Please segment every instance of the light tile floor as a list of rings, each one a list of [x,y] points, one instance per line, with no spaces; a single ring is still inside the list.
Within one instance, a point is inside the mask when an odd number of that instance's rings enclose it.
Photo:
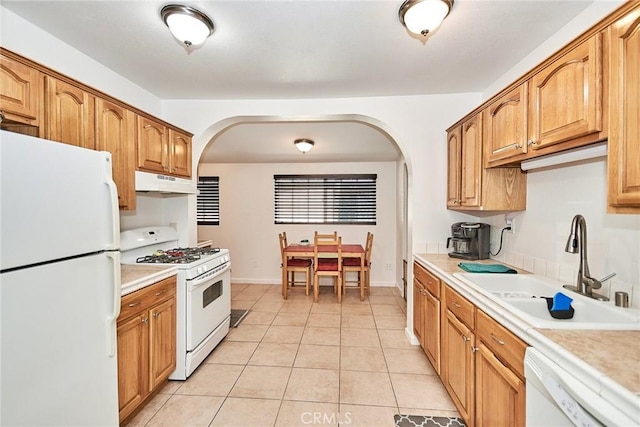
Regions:
[[[404,331],[406,324],[406,305],[396,288],[372,287],[370,296],[361,303],[357,289],[348,289],[341,305],[337,303],[332,287],[322,287],[319,302],[314,304],[301,287],[292,288],[288,300],[282,300],[280,285],[233,284],[232,289],[232,308],[251,309],[238,328],[232,328],[227,336],[187,381],[170,381],[127,426],[373,426],[394,426],[393,416],[397,414],[459,416],[455,408],[436,374],[420,348],[410,345]]]

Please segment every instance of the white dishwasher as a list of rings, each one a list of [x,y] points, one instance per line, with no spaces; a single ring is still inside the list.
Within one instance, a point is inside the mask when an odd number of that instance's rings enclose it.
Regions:
[[[526,400],[526,426],[531,427],[590,426],[637,426],[640,420],[633,420],[624,414],[601,396],[533,347],[528,347],[525,356]]]

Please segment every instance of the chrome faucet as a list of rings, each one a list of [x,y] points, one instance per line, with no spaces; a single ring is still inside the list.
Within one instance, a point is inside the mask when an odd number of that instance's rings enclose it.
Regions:
[[[591,277],[588,265],[587,256],[587,232],[586,221],[583,216],[578,214],[574,216],[571,227],[571,231],[564,250],[569,253],[580,253],[580,261],[576,283],[576,286],[564,285],[565,288],[586,296],[607,302],[610,299],[600,294],[593,293],[593,289],[600,289],[604,281],[609,279],[615,275],[615,272],[600,280]]]

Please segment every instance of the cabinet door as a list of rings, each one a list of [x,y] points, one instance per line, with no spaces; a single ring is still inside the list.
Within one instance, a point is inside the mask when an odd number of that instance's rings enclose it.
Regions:
[[[598,133],[602,130],[602,34],[597,34],[570,51],[532,77],[530,84],[529,127],[529,138],[532,142],[531,149],[537,150],[563,141]],[[586,142],[592,142],[598,139],[597,135],[593,140]]]
[[[476,376],[475,380],[476,394],[476,427],[484,426],[491,427],[496,426],[523,427],[525,423],[525,383],[507,367],[500,362],[481,341],[476,353]]]
[[[459,207],[461,202],[460,198],[461,156],[461,150],[462,128],[459,126],[447,133],[448,166],[447,207]]]
[[[440,301],[428,291],[425,291],[423,306],[424,316],[424,350],[436,373],[440,374]]]
[[[169,142],[168,129],[163,125],[157,122],[144,117],[137,116],[137,134],[138,138],[137,165],[139,169],[145,170],[153,172],[165,173],[169,173]]]
[[[41,92],[40,72],[32,68],[4,56],[0,56],[0,112],[8,119],[27,124],[38,126],[38,121]]]
[[[45,106],[45,138],[56,141],[91,149],[95,149],[95,97],[77,87],[46,75],[45,84],[46,101]]]
[[[507,93],[499,98],[488,106],[484,115],[485,120],[484,129],[484,142],[486,149],[488,163],[513,157],[527,152],[526,140],[527,136],[527,119],[526,115],[527,101],[527,82]]]
[[[443,332],[442,352],[443,382],[462,417],[468,425],[471,425],[474,418],[474,403],[475,399],[474,390],[474,369],[473,350],[475,338],[471,330],[458,320],[451,312],[447,310],[445,320],[445,326]]]
[[[482,167],[482,112],[464,122],[462,126],[461,153],[461,188],[460,192],[461,196],[461,206],[466,207],[476,207],[481,205]]]
[[[117,186],[119,205],[120,209],[131,210],[135,209],[134,165],[135,141],[135,117],[133,112],[106,100],[100,98],[96,99],[96,149],[112,153],[112,164],[113,178]]]
[[[419,341],[421,346],[424,348],[424,327],[425,323],[424,314],[424,295],[425,291],[423,286],[416,280],[414,280],[413,299],[413,321],[414,333]]]
[[[172,298],[151,309],[149,313],[150,325],[149,339],[150,367],[150,372],[149,391],[151,391],[166,379],[175,370],[176,364],[176,313],[175,298]]]
[[[191,165],[192,161],[191,138],[185,134],[172,129],[169,130],[170,146],[170,174],[191,178]]]
[[[608,195],[610,208],[614,210],[622,208],[636,208],[619,211],[630,213],[640,213],[640,78],[640,11],[640,7],[637,7],[610,27],[610,70],[610,133],[608,144]]]
[[[143,313],[135,316],[118,324],[117,330],[118,364],[118,389],[120,420],[126,418],[145,398],[148,393],[148,387],[147,383],[148,375],[148,315],[146,311]]]

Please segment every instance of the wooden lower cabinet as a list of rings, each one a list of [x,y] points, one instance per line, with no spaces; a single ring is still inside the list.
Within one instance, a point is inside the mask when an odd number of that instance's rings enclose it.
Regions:
[[[513,371],[503,364],[489,348],[480,342],[475,353],[475,413],[475,426],[516,427],[525,427],[525,382],[516,375]]]
[[[449,393],[461,416],[465,421],[467,425],[472,425],[474,417],[475,389],[474,378],[474,353],[475,337],[472,330],[462,323],[451,312],[447,310],[443,324],[442,351],[443,358],[442,363],[443,367],[441,377],[442,382]]]
[[[118,351],[118,386],[120,419],[121,423],[131,415],[150,397],[175,369],[176,363],[176,280],[174,276],[128,295],[122,298],[122,307],[117,329]]]
[[[524,358],[527,344],[426,269],[416,262],[414,266],[414,331],[427,357],[434,367],[460,414],[468,426],[505,427],[525,426],[525,395]]]
[[[417,263],[414,263],[414,332],[433,367],[436,373],[440,374],[440,340],[441,318],[440,289],[441,283],[439,279],[430,273]]]

